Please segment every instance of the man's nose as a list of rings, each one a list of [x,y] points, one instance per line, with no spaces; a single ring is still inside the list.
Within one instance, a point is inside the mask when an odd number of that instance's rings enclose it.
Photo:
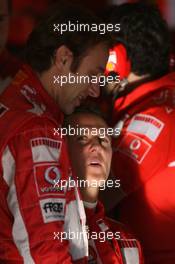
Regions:
[[[100,151],[101,146],[98,138],[96,138],[92,140],[91,143],[90,147],[91,151]]]

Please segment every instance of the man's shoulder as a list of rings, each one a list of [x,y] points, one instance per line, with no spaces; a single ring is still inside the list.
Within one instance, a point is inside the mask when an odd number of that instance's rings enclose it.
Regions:
[[[59,125],[57,121],[46,108],[44,104],[39,102],[34,101],[34,99],[27,98],[23,98],[22,94],[16,97],[12,98],[12,97],[6,100],[6,97],[0,99],[0,148],[11,138],[19,134],[26,133],[30,133],[30,131],[38,131],[38,135],[43,134],[43,131],[50,130],[54,134],[54,128],[58,128]],[[13,106],[13,98],[15,102]]]
[[[138,123],[141,122],[152,123],[153,126],[157,123],[158,126],[162,127],[162,124],[171,125],[169,121],[174,120],[175,116],[175,81],[173,86],[169,83],[166,84],[168,85],[163,85],[161,88],[151,92],[146,95],[142,98],[138,98],[140,99],[134,104],[129,107],[127,113],[128,116],[132,121],[137,119]]]
[[[47,98],[43,99],[41,92],[42,88],[40,88],[40,84],[36,77],[32,78],[33,74],[27,66],[27,70],[24,66],[24,70],[20,70],[12,82],[0,97],[0,127],[6,127],[7,131],[10,130],[14,130],[26,126],[30,128],[42,126],[47,123],[50,124],[56,124],[57,122],[50,110],[46,100]]]
[[[42,127],[47,124],[51,126],[52,125],[57,125],[58,127],[58,121],[47,111],[46,110],[44,105],[40,105],[34,104],[36,105],[31,105],[31,107],[25,107],[23,106],[21,107],[17,105],[15,108],[15,105],[11,107],[9,104],[3,101],[0,101],[0,128],[4,127],[8,132],[8,129],[13,130],[17,129],[24,126],[33,128],[34,127]]]

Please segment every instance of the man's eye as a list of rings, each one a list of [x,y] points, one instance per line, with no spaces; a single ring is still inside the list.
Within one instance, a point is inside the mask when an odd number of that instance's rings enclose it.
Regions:
[[[101,144],[106,145],[104,146],[111,145],[111,143],[109,139],[107,138],[100,138],[100,140]]]

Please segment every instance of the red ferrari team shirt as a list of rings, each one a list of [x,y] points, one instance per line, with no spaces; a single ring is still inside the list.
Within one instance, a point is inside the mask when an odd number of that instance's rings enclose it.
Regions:
[[[42,86],[36,75],[28,66],[24,66],[18,73],[13,81],[0,97],[0,263],[7,264],[11,263],[16,264],[22,263],[26,264],[77,263],[86,263],[88,252],[88,241],[85,235],[77,239],[71,240],[67,235],[72,232],[83,232],[85,228],[85,214],[83,204],[76,186],[59,185],[58,183],[68,182],[71,176],[65,141],[59,133],[54,133],[54,128],[58,128],[62,125],[63,116],[58,107]]]
[[[122,187],[126,195],[117,208],[120,216],[120,221],[126,224],[130,229],[141,241],[146,259],[146,263],[153,264],[175,264],[175,73],[172,73],[157,80],[146,83],[138,87],[127,96],[116,100],[114,110],[113,118],[115,126],[122,128],[120,137],[113,140],[113,144],[114,152],[112,165],[113,171],[117,178],[120,178]]]
[[[113,220],[109,218],[105,217],[104,206],[98,201],[97,207],[93,209],[86,208],[87,222],[90,237],[89,240],[89,263],[108,264],[144,264],[143,256],[140,244],[138,240],[134,238],[131,234],[127,232],[125,227],[119,222]]]

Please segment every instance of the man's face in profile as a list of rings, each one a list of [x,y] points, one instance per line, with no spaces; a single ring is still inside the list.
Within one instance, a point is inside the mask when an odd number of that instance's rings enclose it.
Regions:
[[[7,41],[8,35],[9,16],[9,13],[7,0],[0,0],[0,53],[1,53],[5,46]]]
[[[100,117],[94,114],[88,113],[76,113],[70,117],[70,126],[73,127],[85,128],[89,128],[89,133],[82,135],[68,136],[68,145],[70,157],[72,164],[72,166],[76,174],[79,179],[87,180],[90,182],[95,180],[98,181],[103,180],[107,180],[110,171],[111,159],[112,156],[111,139],[105,132],[105,135],[100,134],[94,135],[94,128],[96,128],[96,131],[100,131],[99,128],[107,129],[107,125],[104,120]]]
[[[100,87],[99,83],[91,83],[80,81],[82,82],[76,83],[67,83],[62,86],[59,91],[59,95],[58,98],[59,104],[64,113],[69,114],[73,112],[76,107],[78,107],[87,96],[98,97],[100,94]],[[88,50],[84,57],[82,59],[78,68],[77,69],[76,73],[72,73],[70,67],[65,68],[63,73],[61,74],[67,76],[71,73],[71,75],[77,76],[88,76],[90,81],[93,75],[94,76],[99,76],[105,73],[104,72],[104,71],[108,57],[108,48],[106,44],[104,43],[100,43]]]

